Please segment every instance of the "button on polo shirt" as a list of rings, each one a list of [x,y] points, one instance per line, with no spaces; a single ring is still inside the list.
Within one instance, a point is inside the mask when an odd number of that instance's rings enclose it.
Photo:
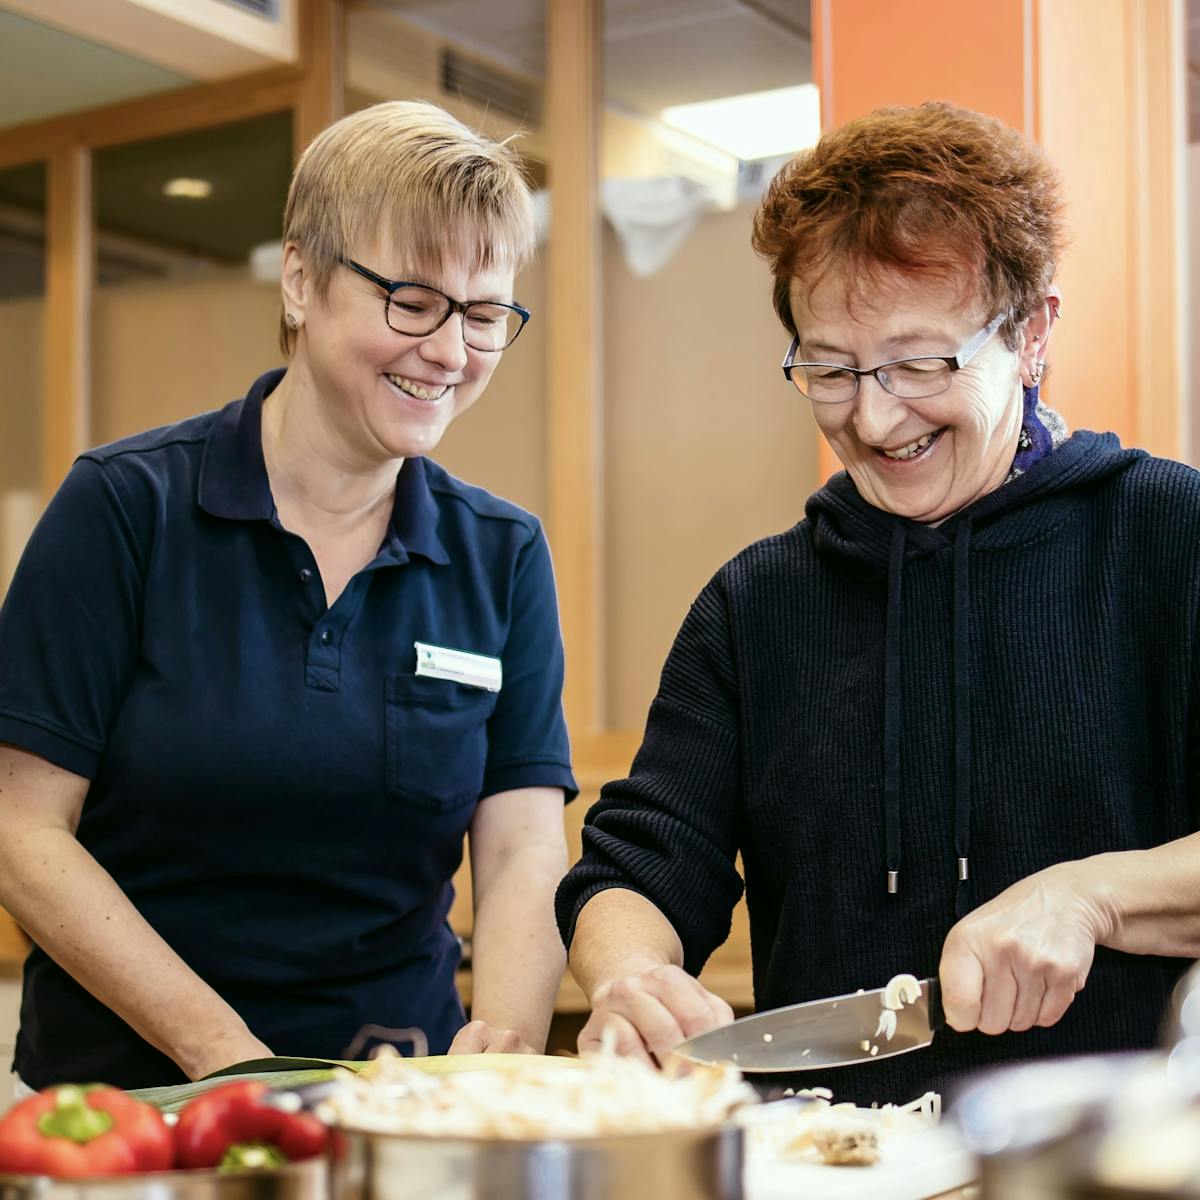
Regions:
[[[562,654],[549,553],[537,519],[417,458],[398,473],[391,525],[377,555],[327,609],[315,559],[304,540],[281,526],[272,501],[261,446],[261,404],[284,373],[272,372],[222,410],[82,455],[34,532],[0,615],[0,737],[91,781],[77,836],[174,950],[222,995],[276,1053],[338,1057],[365,1023],[426,1029],[432,1052],[443,1051],[464,1017],[452,984],[459,949],[445,922],[465,833],[480,798],[518,787],[549,786],[575,793],[561,708]],[[34,947],[27,965],[15,1069],[34,1087],[68,1079],[143,1086],[179,1080],[180,1072]],[[415,641],[501,659],[504,683],[498,694],[416,674]]]

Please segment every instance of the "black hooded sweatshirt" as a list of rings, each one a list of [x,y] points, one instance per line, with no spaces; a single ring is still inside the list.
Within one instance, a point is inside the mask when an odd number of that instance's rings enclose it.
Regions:
[[[759,1010],[881,986],[898,972],[936,975],[944,939],[957,920],[1010,885],[1052,864],[1106,852],[1151,848],[1197,830],[1200,682],[1196,628],[1200,607],[1200,474],[1180,464],[1122,448],[1114,435],[1079,432],[1027,471],[934,528],[899,518],[865,503],[844,473],[810,498],[805,522],[748,548],[723,567],[695,601],[671,650],[630,777],[607,785],[586,819],[583,856],[558,889],[558,918],[568,946],[582,905],[605,887],[625,887],[644,895],[666,915],[682,940],[686,969],[695,974],[729,933],[731,911],[743,889],[734,860],[741,852],[750,918],[755,1002]],[[1084,989],[1056,1027],[994,1037],[944,1030],[930,1049],[789,1079],[860,1103],[907,1100],[989,1063],[1151,1046],[1183,961],[1099,949]]]

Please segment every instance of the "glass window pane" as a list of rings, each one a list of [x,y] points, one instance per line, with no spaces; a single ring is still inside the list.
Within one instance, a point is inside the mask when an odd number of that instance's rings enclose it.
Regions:
[[[0,405],[0,598],[7,590],[11,576],[41,508],[42,367],[45,237],[45,166],[40,164],[0,171],[0,361],[4,368],[5,384]]]
[[[98,284],[93,311],[93,442],[104,442],[216,408],[243,393],[258,374],[282,362],[278,345],[280,231],[292,156],[291,115],[284,113],[103,150],[95,155]]]

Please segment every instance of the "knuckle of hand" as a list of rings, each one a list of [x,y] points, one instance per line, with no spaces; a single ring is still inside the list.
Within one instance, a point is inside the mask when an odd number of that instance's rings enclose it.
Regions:
[[[619,1004],[626,1003],[637,997],[644,990],[636,978],[623,978],[614,983],[607,998]]]
[[[586,1040],[598,1042],[602,1035],[604,1022],[594,1013],[585,1023],[579,1035],[579,1040]]]
[[[682,973],[680,968],[676,964],[664,963],[651,968],[647,973],[650,977],[662,979],[672,979],[677,975]]]
[[[1046,964],[1045,975],[1051,986],[1059,987],[1074,992],[1078,975],[1078,969],[1077,964],[1058,959],[1054,959]]]
[[[1002,935],[994,940],[992,947],[992,956],[1003,961],[1018,963],[1025,965],[1031,961],[1032,953],[1031,948],[1019,938],[1011,935]]]
[[[981,1016],[981,998],[979,990],[962,987],[948,987],[943,983],[943,1007],[947,1023],[957,1030],[966,1031],[975,1028]]]
[[[969,916],[951,928],[943,943],[943,954],[953,956],[957,955],[965,951],[973,936],[973,923]]]
[[[944,982],[942,986],[943,1007],[948,1020],[971,1021],[978,1015],[979,1001],[978,991],[960,985],[956,982]]]

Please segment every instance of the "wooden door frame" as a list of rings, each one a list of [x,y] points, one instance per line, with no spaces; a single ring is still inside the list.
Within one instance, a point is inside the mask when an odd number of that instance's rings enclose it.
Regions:
[[[43,380],[42,492],[47,501],[91,438],[91,313],[95,240],[91,158],[97,150],[210,128],[277,112],[292,112],[294,150],[297,155],[316,133],[341,115],[344,0],[298,0],[300,55],[296,64],[24,124],[0,133],[0,169],[44,163],[47,171]]]

